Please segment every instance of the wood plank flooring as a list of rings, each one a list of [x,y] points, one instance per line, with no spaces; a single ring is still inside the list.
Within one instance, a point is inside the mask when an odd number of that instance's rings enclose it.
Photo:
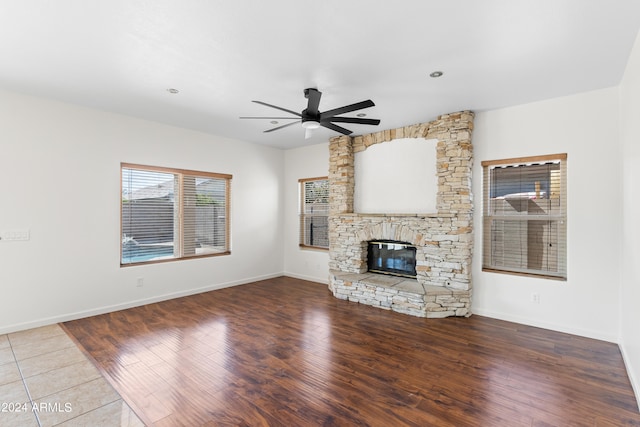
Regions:
[[[147,425],[162,426],[528,426],[603,426],[640,425],[640,415],[617,345],[478,316],[467,318],[421,319],[333,298],[325,285],[282,277],[65,323],[66,330],[75,337],[127,403]]]

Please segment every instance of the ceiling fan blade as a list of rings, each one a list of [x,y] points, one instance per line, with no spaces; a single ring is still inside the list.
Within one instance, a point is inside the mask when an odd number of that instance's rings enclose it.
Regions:
[[[352,131],[336,125],[332,123],[328,122],[324,121],[326,122],[320,122],[320,125],[324,127],[343,134],[348,135],[352,133]]]
[[[261,101],[253,100],[252,102],[262,105],[277,109],[283,111],[287,112],[299,117],[303,117],[302,116],[300,113],[280,107],[266,103]]]
[[[353,104],[330,110],[323,112],[319,115],[321,120],[332,117],[338,115],[354,111],[370,107],[375,106],[374,102],[370,100],[366,100]]]
[[[267,117],[247,116],[238,117],[241,119],[259,119],[286,120],[300,120],[300,118],[298,117]]]
[[[333,117],[322,120],[324,121],[344,123],[366,124],[367,125],[378,125],[381,121],[378,119],[372,119],[353,117]]]
[[[283,125],[270,129],[264,131],[264,133],[266,133],[274,131],[288,127],[299,123],[299,121],[296,121]]]
[[[320,113],[318,109],[322,93],[314,88],[309,88],[304,91],[305,95],[308,99],[307,114],[311,116],[316,116]]]

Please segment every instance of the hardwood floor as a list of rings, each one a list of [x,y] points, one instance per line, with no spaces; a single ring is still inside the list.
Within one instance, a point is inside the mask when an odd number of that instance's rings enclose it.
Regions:
[[[467,318],[425,319],[408,316],[333,298],[325,285],[283,277],[65,323],[66,330],[77,339],[121,396],[147,425],[164,426],[334,426],[605,426],[640,425],[640,415],[617,345],[478,316]]]

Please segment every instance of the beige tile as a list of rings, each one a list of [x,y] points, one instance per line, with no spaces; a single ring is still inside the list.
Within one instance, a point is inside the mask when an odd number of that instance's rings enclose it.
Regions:
[[[28,343],[41,341],[41,340],[55,336],[66,336],[66,334],[62,328],[57,324],[50,325],[41,327],[18,332],[8,334],[9,340],[13,346],[28,344]]]
[[[6,348],[10,346],[9,340],[7,335],[0,335],[0,349]]]
[[[14,363],[9,363],[0,365],[0,385],[2,385],[21,380],[21,376],[18,367],[17,363],[13,362]]]
[[[39,427],[35,414],[31,411],[31,407],[28,403],[26,407],[21,407],[19,411],[17,410],[12,411],[8,412],[0,412],[0,426],[7,427]]]
[[[136,427],[144,425],[135,415],[59,325],[52,325],[0,336],[0,402],[20,402],[26,404],[16,406],[12,412],[0,413],[0,426],[12,426],[21,427],[38,426],[37,414],[41,426],[53,426],[59,424],[85,426],[115,426]],[[34,402],[31,403],[22,379],[22,375]]]
[[[58,335],[46,338],[45,338],[20,344],[16,344],[12,345],[14,354],[17,360],[21,360],[44,354],[53,352],[62,349],[76,346],[74,342],[66,335]]]
[[[114,402],[121,398],[102,377],[101,378],[73,387],[34,401],[37,408],[45,407],[45,410],[39,411],[38,415],[43,426],[52,426],[77,417],[93,410]]]
[[[85,355],[75,346],[30,358],[21,360],[19,364],[23,375],[26,378],[44,373],[52,370],[57,369],[77,363],[86,360]]]
[[[0,403],[24,403],[29,402],[29,399],[26,390],[22,381],[18,380],[10,383],[5,384],[0,386]]]
[[[86,426],[99,427],[144,427],[144,425],[131,410],[121,399],[112,403],[91,411],[62,423],[57,426],[62,427],[82,427]]]
[[[9,363],[13,363],[16,361],[15,360],[12,349],[9,347],[5,348],[0,349],[0,366]]]
[[[51,370],[41,374],[29,377],[25,379],[26,384],[32,399],[37,399],[89,382],[98,378],[102,378],[100,373],[91,362],[87,360],[60,368]]]

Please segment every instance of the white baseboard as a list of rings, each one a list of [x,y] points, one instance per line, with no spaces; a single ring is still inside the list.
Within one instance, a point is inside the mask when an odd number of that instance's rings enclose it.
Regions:
[[[521,324],[570,334],[618,344],[618,336],[606,334],[596,331],[570,327],[562,325],[544,322],[534,319],[527,318],[514,315],[476,308],[472,306],[472,313],[478,315]]]
[[[135,300],[115,305],[99,307],[87,310],[44,318],[36,319],[32,321],[14,324],[6,326],[0,327],[0,334],[5,334],[44,326],[78,319],[107,313],[135,307],[182,297],[249,283],[284,276],[283,272],[248,278],[222,283],[209,285],[204,287],[192,289]]]
[[[285,276],[294,278],[302,280],[310,281],[328,285],[328,277],[320,278],[293,273],[289,272],[284,272]]]
[[[640,412],[640,385],[639,378],[636,377],[634,367],[628,354],[625,350],[624,344],[619,344],[620,351],[624,362],[627,373],[635,395],[638,407],[638,411]]]

